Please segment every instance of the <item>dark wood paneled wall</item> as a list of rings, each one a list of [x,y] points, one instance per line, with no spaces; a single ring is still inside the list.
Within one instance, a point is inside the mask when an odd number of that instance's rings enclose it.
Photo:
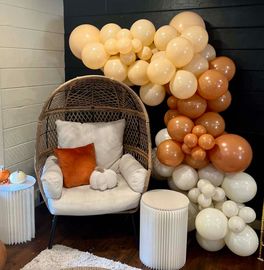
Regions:
[[[169,23],[170,19],[183,10],[193,10],[202,16],[205,21],[209,36],[209,41],[215,48],[218,56],[223,55],[228,56],[236,62],[237,72],[230,84],[230,89],[233,99],[231,107],[223,113],[226,123],[228,132],[238,134],[246,138],[252,146],[254,153],[253,161],[248,171],[256,180],[258,184],[258,194],[250,204],[258,211],[258,217],[260,217],[263,194],[264,169],[262,168],[264,160],[264,0],[209,0],[205,1],[191,0],[99,0],[92,1],[82,0],[64,0],[65,30],[65,74],[66,80],[82,75],[91,74],[100,74],[100,71],[89,70],[77,59],[70,53],[68,42],[69,35],[76,26],[85,23],[92,24],[100,28],[107,23],[112,22],[119,24],[123,28],[129,28],[134,21],[143,18],[149,19],[155,24],[156,28]],[[166,106],[164,102],[161,106],[146,109],[149,113],[151,124],[152,138],[163,126],[163,116],[166,110]]]

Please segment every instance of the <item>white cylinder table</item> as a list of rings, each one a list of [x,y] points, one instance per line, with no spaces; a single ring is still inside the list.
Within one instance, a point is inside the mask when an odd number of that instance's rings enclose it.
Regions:
[[[34,177],[28,175],[25,182],[21,184],[8,184],[0,185],[0,239],[6,244],[13,244],[22,243],[30,240],[35,237],[35,224],[34,201],[34,185],[36,181]]]
[[[153,269],[178,269],[184,266],[186,259],[187,237],[188,209],[189,200],[186,196],[178,192],[170,190],[154,190],[144,193],[141,199],[140,208],[140,259],[143,264]]]

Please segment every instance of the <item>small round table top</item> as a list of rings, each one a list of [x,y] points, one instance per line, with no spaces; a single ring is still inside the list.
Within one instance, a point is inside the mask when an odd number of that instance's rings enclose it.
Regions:
[[[62,270],[109,270],[109,269],[97,267],[72,267],[70,268],[66,268]]]
[[[20,184],[6,184],[0,185],[0,191],[12,192],[16,191],[23,190],[27,189],[31,187],[35,184],[36,180],[35,179],[33,176],[27,175],[26,181]]]

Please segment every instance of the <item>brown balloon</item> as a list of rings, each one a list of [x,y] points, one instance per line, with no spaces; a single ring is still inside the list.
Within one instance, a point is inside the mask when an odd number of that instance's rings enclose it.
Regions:
[[[185,134],[184,140],[184,144],[185,144],[190,148],[192,148],[196,146],[198,141],[198,139],[196,135],[191,133],[190,133],[186,135]]]
[[[184,155],[181,149],[181,145],[175,141],[170,139],[168,140],[166,140],[160,143],[157,149],[157,157],[160,162],[165,165],[175,167],[179,165],[183,160],[184,159]]]
[[[202,115],[205,111],[207,106],[207,101],[198,95],[196,94],[191,97],[187,99],[180,99],[177,101],[177,105],[179,113],[193,119],[196,118],[197,118]]]
[[[167,126],[168,132],[172,139],[173,139],[179,142],[183,142],[184,138],[186,134],[190,133],[194,125],[193,121],[187,117],[185,116],[181,116],[181,115],[173,118],[169,121]]]
[[[179,115],[179,112],[176,110],[171,110],[171,109],[167,111],[164,116],[164,122],[167,127],[169,121],[173,118]]]
[[[252,154],[252,149],[250,145],[247,140],[242,137],[238,135],[232,134],[226,134],[222,135],[215,139],[215,147],[209,151],[209,157],[211,161],[216,168],[225,172],[235,172],[244,171],[250,164],[252,160],[253,152]]]
[[[204,134],[200,136],[198,140],[198,143],[201,148],[205,150],[209,150],[213,148],[215,144],[215,140],[213,136],[210,134]]]
[[[223,118],[219,113],[213,112],[207,112],[197,119],[195,122],[196,126],[198,124],[202,125],[206,128],[207,132],[211,134],[212,136],[216,137],[220,135],[224,132],[225,128],[225,122]]]
[[[191,157],[195,160],[197,161],[201,161],[205,159],[206,157],[206,151],[200,147],[198,146],[196,146],[196,147],[192,149],[191,153]]]
[[[167,104],[169,108],[170,109],[174,110],[177,109],[177,100],[179,99],[175,98],[177,97],[171,96],[167,99]]]
[[[186,155],[184,161],[185,163],[195,169],[199,169],[203,168],[207,166],[209,162],[210,161],[206,158],[203,160],[197,160],[193,159],[191,155]]]
[[[225,56],[216,57],[216,58],[210,62],[210,68],[213,69],[217,70],[223,74],[228,80],[229,82],[234,76],[236,71],[236,67],[232,59],[229,58]]]
[[[191,154],[191,148],[190,148],[185,144],[183,143],[181,147],[183,152],[186,154]]]
[[[207,133],[207,132],[206,128],[202,125],[195,125],[192,130],[192,133],[196,135],[198,137],[200,137],[202,135]]]
[[[198,89],[197,91],[200,96],[208,100],[212,100],[217,98],[223,95],[228,89],[228,81],[226,77],[219,71],[213,69],[205,71],[199,78],[198,81]]]
[[[215,112],[221,112],[225,110],[230,106],[232,98],[231,94],[228,90],[227,92],[223,94],[223,95],[216,99],[212,100],[208,100],[207,103],[208,109]]]

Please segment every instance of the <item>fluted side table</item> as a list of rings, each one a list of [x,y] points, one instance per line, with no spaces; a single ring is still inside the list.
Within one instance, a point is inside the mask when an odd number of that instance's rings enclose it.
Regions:
[[[27,180],[21,184],[10,184],[0,185],[0,239],[6,244],[16,244],[25,242],[30,240],[35,237],[35,224],[34,201],[34,185],[36,181],[34,177],[30,176],[27,176]]]
[[[143,194],[140,205],[140,259],[143,264],[153,269],[165,269],[163,270],[177,269],[181,268],[185,264],[186,258],[187,236],[188,210],[189,199],[181,193],[170,190],[153,190]]]

